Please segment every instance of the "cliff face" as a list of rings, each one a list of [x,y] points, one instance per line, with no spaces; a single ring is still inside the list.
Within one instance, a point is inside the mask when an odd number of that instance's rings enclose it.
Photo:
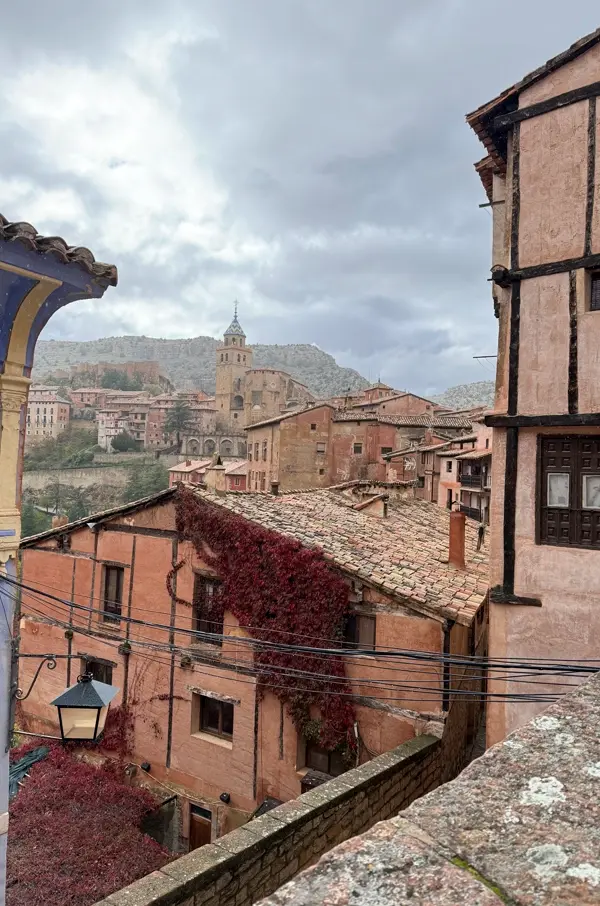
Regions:
[[[38,342],[36,350],[34,378],[39,379],[58,369],[68,370],[72,364],[85,363],[139,361],[158,361],[166,377],[179,389],[199,387],[210,393],[215,391],[215,353],[218,343],[212,337],[200,337],[189,339],[165,339],[140,336],[123,336],[84,342],[52,340]],[[283,370],[305,385],[318,397],[343,394],[348,388],[355,390],[368,386],[368,382],[356,370],[339,367],[332,356],[309,344],[253,345],[255,367],[268,367]]]
[[[462,409],[479,406],[493,407],[495,386],[494,381],[481,381],[468,384],[454,386],[435,398],[436,401],[445,406],[455,409]]]

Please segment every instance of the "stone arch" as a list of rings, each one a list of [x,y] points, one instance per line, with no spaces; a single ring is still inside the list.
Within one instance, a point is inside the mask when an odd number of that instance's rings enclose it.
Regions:
[[[236,410],[240,410],[244,408],[244,401],[243,396],[238,394],[233,397],[233,403],[232,408]]]
[[[200,453],[201,445],[199,440],[195,438],[191,438],[187,440],[186,450],[187,454],[193,455],[197,455]]]
[[[203,451],[205,455],[211,456],[215,453],[216,445],[215,441],[211,438],[207,438],[204,442],[203,447]]]
[[[233,455],[233,442],[228,439],[223,439],[220,444],[220,454],[222,455],[229,456]]]

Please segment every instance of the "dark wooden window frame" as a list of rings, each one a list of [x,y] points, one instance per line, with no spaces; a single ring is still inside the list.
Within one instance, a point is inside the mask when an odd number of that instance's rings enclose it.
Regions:
[[[344,762],[342,753],[334,751],[327,751],[314,743],[307,741],[305,749],[305,767],[311,770],[315,770],[333,777],[339,776],[349,768]]]
[[[346,647],[350,648],[370,650],[376,648],[376,619],[375,615],[358,612],[352,612],[347,617],[344,629],[344,638]]]
[[[589,311],[600,311],[600,271],[589,271]]]
[[[361,443],[354,443],[353,446],[353,455],[361,455],[363,451],[363,444]]]
[[[536,543],[540,545],[593,550],[600,550],[600,508],[584,507],[583,490],[585,476],[598,476],[600,485],[600,435],[538,435],[536,505]],[[549,474],[569,474],[568,505],[548,506]]]
[[[82,674],[87,672],[92,675],[94,679],[100,682],[112,685],[113,673],[113,665],[103,659],[89,658],[82,658],[81,669]]]
[[[233,703],[199,694],[199,723],[198,732],[205,733],[229,741],[233,740],[234,716],[234,707]],[[217,727],[215,727],[210,720],[209,712],[211,711],[217,715]],[[226,725],[231,725],[231,731],[224,729]]]
[[[206,612],[209,589],[212,589],[211,596],[217,594],[222,581],[217,577],[195,572],[192,610],[192,631],[213,634],[219,638],[200,638],[192,637],[192,644],[207,644],[222,647],[223,619],[211,620]]]
[[[104,622],[109,623],[115,623],[120,622],[122,611],[124,580],[124,567],[105,564],[103,568],[103,596],[102,594],[103,608],[102,617]],[[111,578],[114,574],[114,584],[111,588]]]

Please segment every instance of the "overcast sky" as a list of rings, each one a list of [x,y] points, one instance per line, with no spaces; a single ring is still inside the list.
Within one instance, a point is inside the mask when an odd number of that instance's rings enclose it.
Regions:
[[[495,352],[496,332],[489,287],[491,213],[477,207],[486,198],[472,166],[484,151],[463,121],[466,114],[600,24],[593,0],[505,0],[501,5],[473,0],[100,0],[31,0],[3,5],[0,35],[0,211],[11,220],[30,220],[40,232],[63,235],[70,244],[88,245],[98,258],[118,265],[121,283],[97,303],[76,303],[50,321],[43,338],[87,339],[129,333],[174,337],[220,334],[229,322],[236,297],[249,343],[315,343],[368,377],[430,393],[454,384],[493,377],[491,363],[480,364],[471,357]]]

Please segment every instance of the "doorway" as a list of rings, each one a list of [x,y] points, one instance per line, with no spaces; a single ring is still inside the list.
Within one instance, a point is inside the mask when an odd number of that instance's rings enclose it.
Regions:
[[[447,499],[446,506],[448,510],[452,510],[453,498],[453,493],[452,489],[448,489],[447,492]]]
[[[189,850],[191,851],[211,842],[212,822],[212,811],[196,805],[190,804]]]

